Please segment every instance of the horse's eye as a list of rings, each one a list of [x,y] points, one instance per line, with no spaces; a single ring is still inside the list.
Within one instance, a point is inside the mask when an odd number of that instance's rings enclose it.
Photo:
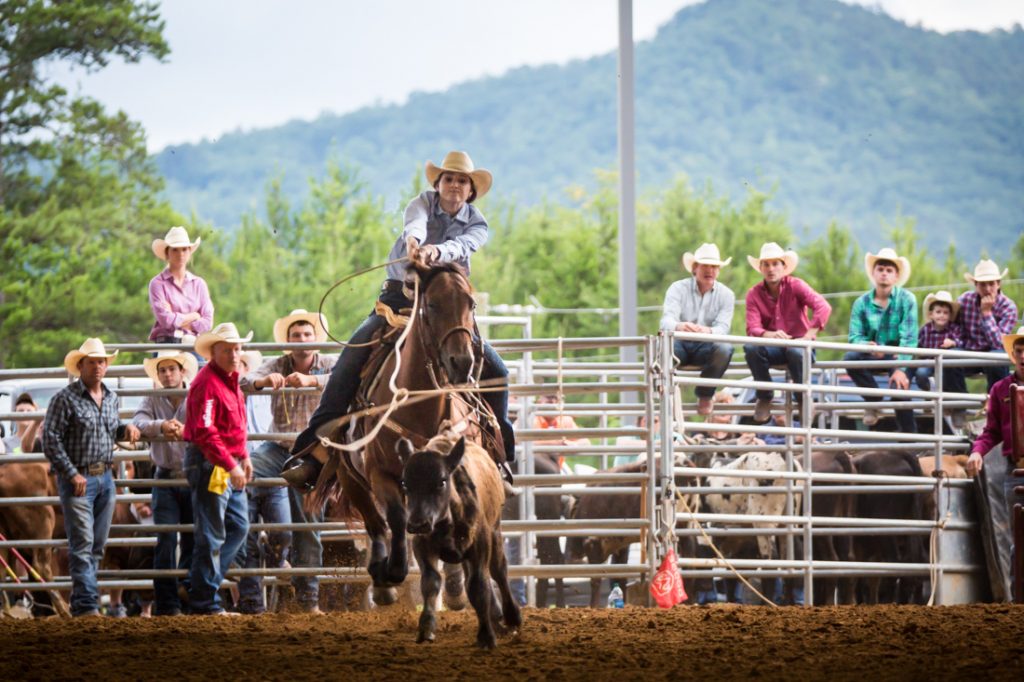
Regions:
[[[443,490],[445,487],[447,483],[447,479],[443,478],[439,481],[437,488],[438,486],[438,490]]]

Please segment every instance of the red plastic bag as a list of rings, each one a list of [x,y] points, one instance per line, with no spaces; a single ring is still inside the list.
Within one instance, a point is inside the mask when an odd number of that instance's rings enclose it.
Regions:
[[[670,608],[677,604],[684,602],[687,598],[682,578],[677,567],[677,558],[674,549],[670,549],[663,560],[651,583],[650,590],[652,596],[659,607],[664,608]]]

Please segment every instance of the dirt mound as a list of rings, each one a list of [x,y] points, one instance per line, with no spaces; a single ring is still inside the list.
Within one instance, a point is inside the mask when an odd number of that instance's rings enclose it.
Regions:
[[[653,679],[821,678],[858,680],[979,678],[1024,680],[1024,606],[977,605],[957,607],[832,607],[828,608],[680,607],[667,611],[627,608],[623,610],[524,610],[525,625],[520,635],[503,638],[493,653],[474,649],[475,617],[470,612],[440,613],[436,643],[415,645],[416,613],[382,611],[311,616],[264,615],[259,617],[0,621],[0,655],[8,680],[236,678],[273,680],[398,678],[421,679]]]

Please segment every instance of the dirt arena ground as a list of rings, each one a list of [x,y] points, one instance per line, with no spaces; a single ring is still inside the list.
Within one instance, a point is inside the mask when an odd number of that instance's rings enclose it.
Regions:
[[[619,610],[524,610],[525,623],[520,635],[504,638],[493,653],[474,649],[475,620],[471,612],[441,613],[436,643],[415,645],[416,614],[408,612],[339,613],[322,616],[267,615],[258,617],[209,618],[0,621],[0,655],[6,680],[107,679],[240,679],[267,680],[334,679],[474,680],[613,679],[720,679],[763,678],[859,680],[1024,679],[1024,606],[980,605],[959,607],[842,607],[838,608],[678,607],[670,611],[634,608]]]

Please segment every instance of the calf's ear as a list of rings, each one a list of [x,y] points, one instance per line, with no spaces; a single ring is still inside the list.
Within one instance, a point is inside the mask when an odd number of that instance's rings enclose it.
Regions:
[[[449,454],[445,458],[446,465],[449,471],[452,471],[460,465],[465,451],[465,437],[461,437],[457,443],[453,447]]]
[[[411,441],[406,438],[400,438],[397,442],[395,448],[400,460],[404,466],[412,455],[415,452]]]

